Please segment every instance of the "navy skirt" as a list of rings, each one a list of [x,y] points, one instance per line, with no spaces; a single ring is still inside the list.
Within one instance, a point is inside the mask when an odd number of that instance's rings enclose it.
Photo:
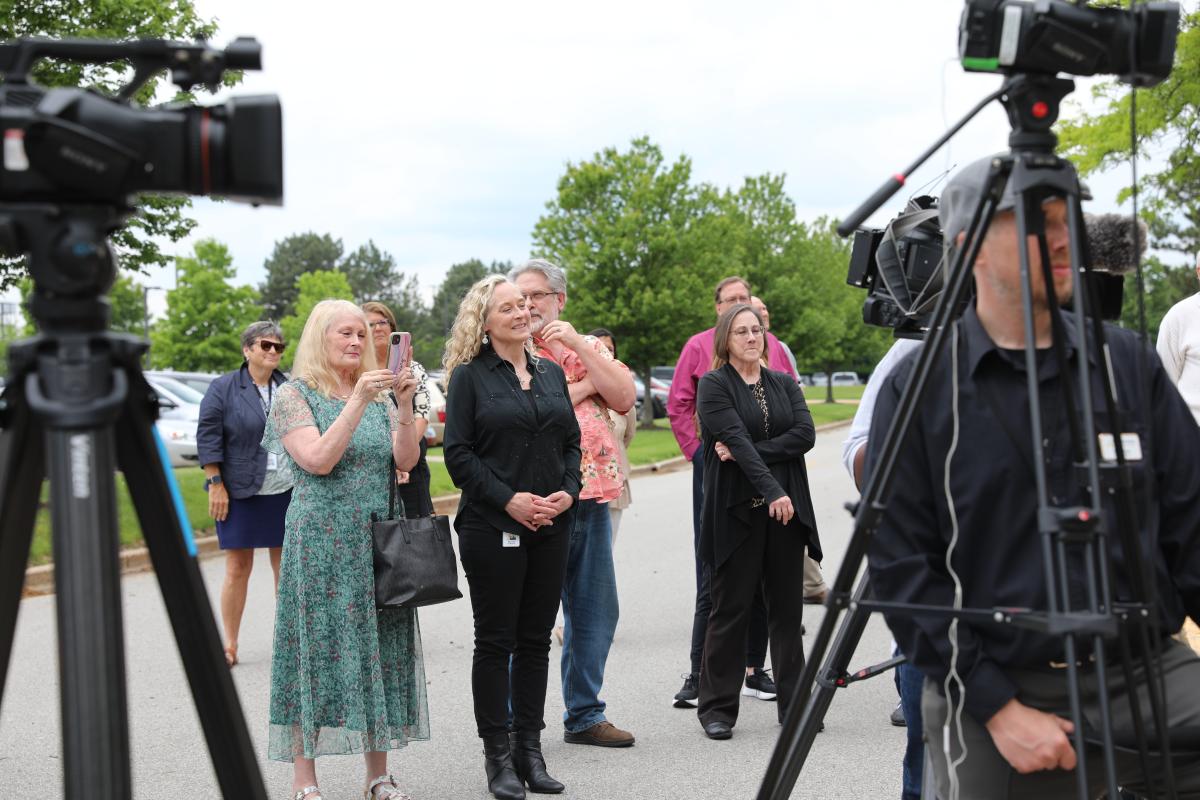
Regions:
[[[223,522],[217,521],[216,526],[220,549],[231,549],[282,547],[283,542],[285,518],[290,501],[292,490],[280,494],[266,495],[256,495],[243,499],[230,498],[227,518]]]

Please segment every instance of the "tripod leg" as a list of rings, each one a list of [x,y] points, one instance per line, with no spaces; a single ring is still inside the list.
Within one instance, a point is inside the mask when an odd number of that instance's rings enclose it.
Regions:
[[[35,425],[16,391],[11,390],[3,399],[9,404],[7,418],[0,436],[0,700],[3,695],[15,632],[16,622],[30,549],[41,484],[46,474],[40,428]]]
[[[165,603],[205,735],[213,765],[223,796],[240,800],[265,800],[266,792],[232,677],[223,657],[221,642],[196,558],[193,538],[164,448],[147,413],[146,397],[150,391],[139,374],[130,378],[131,390],[117,428],[119,436],[118,463],[124,472]]]

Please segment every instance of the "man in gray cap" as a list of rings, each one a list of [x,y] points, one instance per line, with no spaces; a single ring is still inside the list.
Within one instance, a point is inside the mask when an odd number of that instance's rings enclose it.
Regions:
[[[1006,186],[999,209],[981,244],[974,268],[977,300],[954,325],[948,346],[936,358],[926,390],[894,467],[886,511],[868,548],[872,587],[880,600],[950,607],[1047,609],[1049,604],[1037,514],[1038,504],[1025,367],[1025,332],[1014,196]],[[1013,626],[887,612],[886,619],[906,657],[926,676],[922,700],[923,724],[938,795],[977,798],[1049,798],[1075,795],[1078,757],[1073,745],[1063,638]],[[1139,539],[1158,588],[1156,622],[1166,635],[1179,630],[1186,615],[1200,616],[1200,430],[1157,360],[1129,331],[1107,328],[1113,375],[1124,416],[1118,432],[1105,412],[1099,373],[1093,368],[1092,385],[1100,444],[1120,435],[1134,472]],[[1075,469],[1062,378],[1082,357],[1072,315],[1064,311],[1066,363],[1061,363],[1052,348],[1050,307],[1070,297],[1073,279],[1065,199],[1050,196],[1031,220],[1031,230],[1044,229],[1049,264],[1042,264],[1035,235],[1027,243],[1033,282],[1033,324],[1043,427],[1044,469],[1049,502],[1059,508],[1092,505]],[[1200,731],[1200,657],[1168,637],[1155,656],[1163,668],[1178,796],[1200,798],[1200,744],[1182,733]],[[1130,694],[1137,692],[1141,713],[1149,720],[1148,678],[1138,666],[1130,682],[1121,667],[1116,641],[1104,650],[1106,687],[1100,687],[1091,639],[1081,639],[1075,655],[1089,740],[1099,728],[1099,688],[1110,695],[1113,730],[1118,743],[1134,741]],[[955,247],[964,247],[965,230],[986,186],[992,158],[966,166],[947,186],[939,209],[945,237]],[[916,359],[916,353],[902,361],[881,387],[868,440],[867,472],[873,469]],[[1114,497],[1106,495],[1101,506],[1115,600],[1131,601],[1133,567],[1119,547]],[[1147,779],[1136,754],[1126,748],[1117,754],[1118,781],[1126,789],[1144,793]],[[1073,557],[1065,571],[1074,609],[1079,609],[1086,584],[1082,560]],[[1085,765],[1092,797],[1104,790],[1103,758],[1089,746]],[[1104,364],[1092,341],[1086,355],[1094,368]],[[1162,765],[1151,756],[1153,778],[1161,791]],[[1042,270],[1051,270],[1054,297],[1048,296]],[[1139,378],[1139,359],[1150,371],[1149,382]],[[1149,474],[1158,482],[1155,493],[1148,492]]]

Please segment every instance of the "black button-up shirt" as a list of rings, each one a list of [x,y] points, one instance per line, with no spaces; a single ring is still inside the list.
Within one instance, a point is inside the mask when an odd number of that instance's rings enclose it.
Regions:
[[[444,442],[444,461],[452,481],[461,491],[459,516],[466,507],[500,530],[516,533],[530,533],[503,509],[516,492],[529,492],[545,497],[562,489],[577,500],[580,490],[580,433],[561,367],[546,358],[529,365],[532,378],[530,393],[522,392],[512,364],[500,358],[488,344],[474,360],[453,370],[448,388]],[[569,515],[563,514],[546,533],[559,532]]]
[[[949,485],[960,532],[952,560],[963,586],[964,608],[1019,607],[1047,610],[1047,588],[1037,516],[1037,498],[1024,354],[1001,350],[992,342],[971,307],[959,322],[958,392],[959,438],[949,473]],[[1122,431],[1114,432],[1104,405],[1100,376],[1093,371],[1092,392],[1098,433],[1137,433],[1144,459],[1132,462],[1141,542],[1160,594],[1161,621],[1169,632],[1180,629],[1185,613],[1200,619],[1200,431],[1153,350],[1142,347],[1133,333],[1107,326]],[[869,568],[875,596],[882,600],[952,606],[955,589],[945,563],[952,528],[945,488],[945,462],[953,437],[951,350],[949,341],[936,364],[898,459],[881,526],[869,544]],[[965,681],[965,710],[983,723],[1017,693],[1003,668],[1038,665],[1063,659],[1063,639],[1015,627],[963,622],[959,623],[959,673]],[[1052,351],[1039,351],[1038,369],[1048,490],[1052,506],[1088,505],[1088,491],[1080,486],[1073,466],[1060,366]],[[886,618],[903,652],[918,669],[941,684],[950,669],[949,619],[887,613]],[[913,352],[881,386],[870,433],[867,470],[873,466],[919,352]],[[1129,565],[1120,548],[1114,499],[1108,491],[1101,506],[1113,567],[1115,599],[1131,599]],[[1081,562],[1069,561],[1072,609],[1083,608]],[[1078,354],[1072,314],[1064,314],[1068,362],[1075,378]],[[1147,469],[1153,469],[1157,487],[1152,505],[1147,490]],[[1143,359],[1149,382],[1139,380],[1139,358]],[[1093,367],[1103,358],[1089,347]]]

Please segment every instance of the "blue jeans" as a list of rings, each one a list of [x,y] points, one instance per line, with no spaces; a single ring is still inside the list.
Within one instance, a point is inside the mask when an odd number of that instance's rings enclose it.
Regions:
[[[906,662],[897,667],[895,673],[895,681],[906,723],[907,741],[903,762],[903,777],[902,800],[919,800],[921,796],[924,761],[924,749],[921,699],[924,681],[924,675],[910,663]]]
[[[561,680],[565,708],[564,725],[568,732],[577,733],[605,720],[605,704],[598,696],[603,683],[605,665],[613,639],[619,615],[617,588],[612,553],[610,516],[607,503],[581,499],[576,506],[574,525],[570,537],[566,573],[562,595],[564,625],[561,667]]]

